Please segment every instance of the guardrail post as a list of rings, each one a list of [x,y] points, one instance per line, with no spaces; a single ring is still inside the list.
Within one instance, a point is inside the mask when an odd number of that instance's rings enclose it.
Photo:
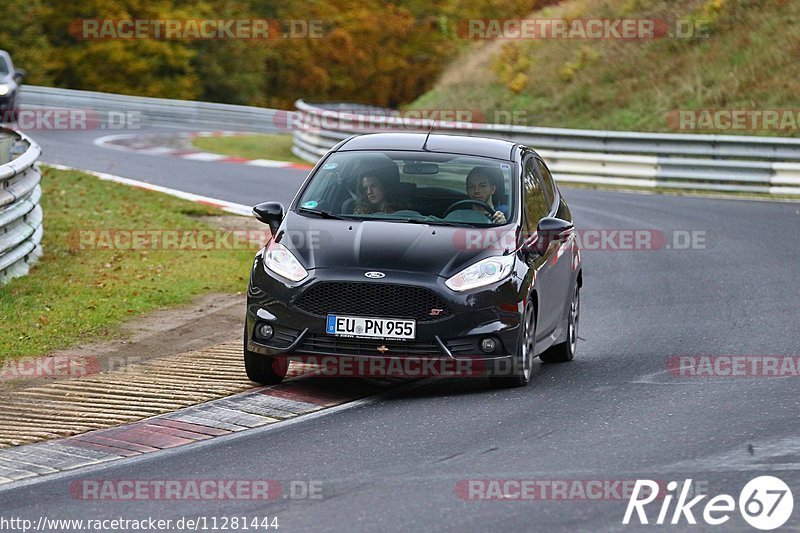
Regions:
[[[7,163],[11,160],[11,148],[15,142],[13,137],[8,134],[4,134],[0,133],[0,165]]]

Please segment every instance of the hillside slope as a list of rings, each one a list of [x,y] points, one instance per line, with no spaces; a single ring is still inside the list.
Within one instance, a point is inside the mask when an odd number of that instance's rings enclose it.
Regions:
[[[476,110],[490,121],[497,111],[518,111],[516,123],[542,126],[622,130],[699,132],[799,136],[800,96],[800,2],[790,0],[634,0],[568,0],[530,15],[540,19],[653,18],[665,20],[670,31],[695,24],[699,34],[691,38],[621,39],[501,39],[477,41],[446,69],[433,89],[412,103],[411,108],[435,109],[445,100],[444,108]],[[717,110],[779,110],[780,124],[750,123],[758,114],[749,114],[745,122],[727,126],[727,113]],[[696,114],[697,121],[678,122],[677,110],[713,110],[711,114]],[[715,122],[703,122],[710,116]]]

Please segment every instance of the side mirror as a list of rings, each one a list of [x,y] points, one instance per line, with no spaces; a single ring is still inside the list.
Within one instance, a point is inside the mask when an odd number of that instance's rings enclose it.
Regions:
[[[22,81],[27,75],[26,71],[22,69],[16,69],[13,75],[13,76],[15,80],[18,84],[22,82]]]
[[[278,202],[263,202],[253,207],[253,213],[256,219],[263,223],[268,224],[273,235],[276,233],[284,216],[284,208],[282,204]]]
[[[522,251],[526,253],[536,253],[542,255],[546,252],[552,242],[564,242],[574,233],[574,226],[571,222],[561,219],[553,217],[546,217],[541,219],[537,227],[536,234],[530,237],[523,244]]]

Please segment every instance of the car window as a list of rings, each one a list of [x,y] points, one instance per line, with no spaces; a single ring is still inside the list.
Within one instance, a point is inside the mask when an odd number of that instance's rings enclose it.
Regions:
[[[542,185],[544,189],[546,197],[547,197],[548,205],[552,207],[556,196],[556,191],[554,182],[551,174],[544,162],[537,158],[536,161],[538,167]]]
[[[9,67],[6,60],[3,56],[0,56],[0,74],[8,74],[10,71]]]
[[[496,211],[503,213],[506,221],[511,221],[514,191],[511,178],[515,174],[512,162],[465,155],[424,152],[395,152],[359,151],[334,153],[318,168],[296,204],[298,208],[315,209],[350,218],[375,218],[399,221],[427,221],[431,222],[478,225],[498,225],[489,217]]]
[[[530,227],[532,228],[536,227],[539,221],[548,215],[550,211],[547,199],[541,183],[534,170],[534,158],[530,157],[525,161],[524,166],[523,185],[524,183],[524,202],[527,220]]]

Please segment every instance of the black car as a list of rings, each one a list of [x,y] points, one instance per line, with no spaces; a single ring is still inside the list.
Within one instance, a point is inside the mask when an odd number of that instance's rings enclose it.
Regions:
[[[337,357],[479,362],[499,385],[527,385],[535,356],[546,362],[572,361],[576,348],[582,278],[582,266],[570,211],[544,162],[533,149],[513,142],[486,138],[408,133],[380,133],[349,138],[331,149],[312,170],[287,210],[275,201],[254,206],[254,216],[271,227],[273,238],[255,257],[249,281],[244,339],[244,360],[249,379],[270,385],[284,379],[289,359]]]
[[[0,122],[8,122],[16,120],[18,109],[18,94],[20,86],[25,75],[24,71],[20,69],[14,69],[10,55],[6,52],[0,49]]]

